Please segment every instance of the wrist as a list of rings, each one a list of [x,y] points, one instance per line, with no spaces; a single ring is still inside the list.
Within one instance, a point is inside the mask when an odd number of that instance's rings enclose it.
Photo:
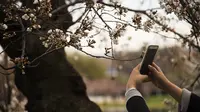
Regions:
[[[170,82],[170,84],[169,82],[166,88],[165,87],[166,90],[165,91],[171,95],[176,101],[180,102],[181,101],[182,89],[180,88],[176,85]]]
[[[160,83],[163,89],[166,88],[168,88],[171,84],[171,82],[167,79],[166,78],[164,79],[159,80],[162,81]]]
[[[170,88],[174,87],[173,86],[173,82],[172,84],[171,82],[167,80],[164,84],[163,88],[164,90],[164,91],[168,92]]]
[[[130,89],[131,88],[135,88],[136,90],[136,84],[129,84],[126,86],[126,90]]]

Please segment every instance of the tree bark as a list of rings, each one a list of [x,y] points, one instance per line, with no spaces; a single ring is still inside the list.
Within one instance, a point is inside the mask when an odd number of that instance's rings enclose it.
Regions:
[[[28,104],[26,105],[26,109],[30,112],[101,112],[100,108],[88,98],[86,91],[86,86],[84,83],[82,78],[77,71],[73,68],[71,64],[67,61],[64,49],[60,49],[45,56],[34,63],[39,65],[35,67],[27,67],[23,75],[21,69],[16,68],[15,79],[15,83],[18,89],[26,96],[28,100]],[[38,36],[32,34],[26,35],[26,47],[25,56],[28,56],[30,61],[34,59],[46,51],[40,40]],[[2,38],[2,33],[1,36],[0,43],[3,48],[6,48],[5,51],[10,58],[20,57],[22,52],[22,41],[20,38],[21,34],[17,33],[17,36],[10,39],[4,40]],[[62,19],[54,17],[54,21],[60,20],[61,24],[57,28],[67,28],[71,25],[67,22],[62,24],[62,21],[71,21],[72,24],[72,19],[71,15],[64,10],[65,15],[63,15]],[[0,11],[1,18],[3,18],[5,15]],[[13,41],[11,45],[7,46],[11,41]],[[57,2],[60,3],[55,5],[63,4],[63,2]],[[19,27],[13,27],[12,30]],[[58,1],[56,0],[52,0],[53,2]],[[3,3],[3,1],[0,2]]]

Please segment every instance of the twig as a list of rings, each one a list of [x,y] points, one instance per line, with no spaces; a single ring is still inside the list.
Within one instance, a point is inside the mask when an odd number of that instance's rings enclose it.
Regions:
[[[64,48],[65,46],[57,48],[56,48],[47,52],[44,53],[32,60],[29,64],[30,65],[41,58],[51,53],[60,49]]]
[[[13,74],[15,71],[14,69],[12,72],[8,73],[4,73],[0,71],[0,74],[8,76],[9,75]]]
[[[161,26],[164,27],[171,32],[177,35],[182,39],[195,48],[198,49],[199,53],[200,51],[200,46],[199,46],[195,44],[193,43],[195,42],[190,41],[190,40],[179,33],[169,28],[165,25],[163,24],[159,21],[154,18],[145,12],[153,10],[162,9],[160,7],[158,8],[154,8],[143,10],[136,10],[121,6],[122,5],[117,5],[109,4],[102,2],[100,2],[100,4],[104,4],[103,5],[115,8],[119,8],[133,12],[138,13],[144,14],[145,15],[155,22],[156,23]]]
[[[72,25],[80,21],[83,17],[88,11],[88,9],[86,9],[82,15],[76,20],[72,23]]]
[[[99,14],[95,8],[93,6],[92,8],[97,15],[98,15],[101,20],[106,26],[110,31],[112,29],[104,20],[101,16],[100,14],[99,16]]]
[[[200,78],[200,74],[198,74],[198,75],[192,83],[191,82],[190,88],[192,88],[198,80]]]
[[[71,13],[77,10],[79,10],[87,7],[79,7],[74,9],[68,12]]]
[[[139,59],[141,59],[141,56],[131,59],[121,59],[115,58],[108,56],[96,56],[89,53],[85,51],[78,49],[74,47],[76,49],[80,51],[89,56],[96,58],[100,58],[112,60],[123,61],[131,61]]]
[[[54,14],[65,8],[67,8],[67,7],[75,5],[79,3],[83,3],[85,1],[80,0],[76,0],[75,2],[69,4],[65,4],[52,11],[51,14]]]
[[[16,65],[11,67],[7,68],[0,64],[0,67],[5,70],[9,70],[17,68],[16,67]]]
[[[168,27],[167,26],[167,25],[162,24],[162,23],[154,18],[150,15],[145,12],[142,14],[144,14],[152,20],[157,24],[163,27],[164,27],[169,31],[177,35],[186,42],[190,45],[195,48],[200,52],[200,46],[199,46],[195,44],[194,43],[194,42],[185,37],[181,34],[175,31]]]
[[[124,10],[127,10],[133,12],[139,13],[143,13],[147,11],[149,11],[161,9],[161,7],[153,8],[142,10],[136,10],[125,7],[124,7],[120,5],[108,4],[109,3],[100,2],[100,4],[110,7],[116,8],[120,8]]]
[[[40,63],[39,61],[37,64],[33,65],[27,65],[26,67],[30,68],[34,68],[38,66]]]
[[[25,55],[26,43],[25,34],[22,34],[22,52],[21,57],[24,57]],[[22,28],[22,31],[25,31],[25,28],[23,23],[20,17],[19,21]]]

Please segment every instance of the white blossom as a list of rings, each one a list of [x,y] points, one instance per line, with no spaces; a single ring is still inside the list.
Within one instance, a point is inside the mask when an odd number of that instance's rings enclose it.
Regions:
[[[47,15],[50,17],[52,17],[52,14],[50,13]]]
[[[5,30],[9,28],[8,27],[6,24],[3,24],[3,27]]]
[[[28,15],[32,18],[36,16],[32,13]]]
[[[42,40],[45,38],[43,37],[38,38],[41,40]]]
[[[30,18],[27,14],[24,14],[22,17],[22,19],[27,20]]]
[[[48,44],[46,43],[45,42],[44,47],[48,48]]]
[[[71,39],[70,40],[70,36],[67,36],[66,39],[67,42],[69,43]]]
[[[32,28],[36,29],[40,29],[41,27],[41,25],[36,24],[32,26],[34,27]]]
[[[1,23],[0,25],[0,29],[4,30],[8,29],[8,26],[5,24]]]
[[[47,34],[48,34],[52,33],[52,29],[48,30]]]
[[[28,32],[31,32],[32,30],[31,26],[30,28],[29,26],[27,29]]]

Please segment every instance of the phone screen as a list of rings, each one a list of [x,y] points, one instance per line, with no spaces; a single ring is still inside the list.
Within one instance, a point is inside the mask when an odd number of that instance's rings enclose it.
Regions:
[[[155,56],[158,49],[158,46],[156,45],[150,45],[147,50],[144,57],[143,58],[140,70],[140,73],[144,75],[148,75],[149,72],[148,65],[152,64],[153,61]]]

